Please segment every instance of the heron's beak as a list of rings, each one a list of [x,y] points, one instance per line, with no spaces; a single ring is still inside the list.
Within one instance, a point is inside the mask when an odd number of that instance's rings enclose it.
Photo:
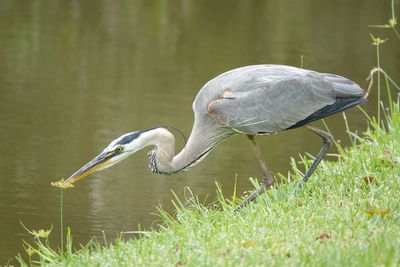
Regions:
[[[111,159],[113,157],[113,153],[107,152],[103,152],[97,156],[77,171],[72,175],[65,181],[64,180],[64,184],[71,184],[81,179],[98,170],[105,168],[109,165],[110,161],[110,157]]]

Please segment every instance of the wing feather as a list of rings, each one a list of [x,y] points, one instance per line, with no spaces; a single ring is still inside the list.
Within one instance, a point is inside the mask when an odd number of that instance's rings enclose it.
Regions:
[[[325,74],[309,71],[299,72],[294,75],[289,75],[278,80],[265,79],[258,77],[253,77],[247,81],[240,80],[240,86],[235,88],[235,83],[230,84],[229,91],[225,91],[222,96],[209,102],[207,112],[226,127],[230,127],[239,132],[251,134],[267,134],[274,133],[288,129],[301,122],[307,123],[305,119],[311,116],[314,120],[320,118],[311,115],[327,107],[344,102],[336,100],[340,98],[356,98],[364,96],[364,92],[357,84],[343,77],[331,74]],[[318,113],[326,116],[334,113],[332,108],[330,114]],[[340,107],[335,107],[337,111],[341,111]],[[258,70],[257,76],[263,73]]]

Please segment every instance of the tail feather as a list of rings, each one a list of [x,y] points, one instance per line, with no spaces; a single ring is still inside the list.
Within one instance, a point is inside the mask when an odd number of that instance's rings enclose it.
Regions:
[[[367,101],[366,94],[365,94],[361,97],[340,98],[336,98],[336,100],[333,104],[329,105],[328,105],[317,111],[308,116],[307,118],[298,122],[292,126],[288,128],[287,129],[287,130],[297,128],[305,125],[313,121],[318,120],[331,115],[351,108],[355,106],[363,103]]]

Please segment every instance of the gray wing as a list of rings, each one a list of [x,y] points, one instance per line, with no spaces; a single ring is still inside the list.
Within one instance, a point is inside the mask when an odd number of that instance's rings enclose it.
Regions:
[[[264,134],[273,133],[301,126],[311,121],[319,119],[351,107],[365,101],[363,97],[364,91],[355,83],[343,77],[331,74],[325,74],[298,69],[294,75],[290,74],[276,81],[269,79],[258,79],[254,77],[238,83],[231,83],[229,88],[225,89],[222,96],[214,99],[208,103],[207,110],[208,114],[225,126],[232,128],[239,132],[251,134]],[[241,86],[235,88],[235,84]]]

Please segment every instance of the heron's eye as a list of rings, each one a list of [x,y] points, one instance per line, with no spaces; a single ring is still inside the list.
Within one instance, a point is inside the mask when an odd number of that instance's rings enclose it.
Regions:
[[[116,149],[117,152],[122,152],[124,150],[122,146],[118,146]]]

